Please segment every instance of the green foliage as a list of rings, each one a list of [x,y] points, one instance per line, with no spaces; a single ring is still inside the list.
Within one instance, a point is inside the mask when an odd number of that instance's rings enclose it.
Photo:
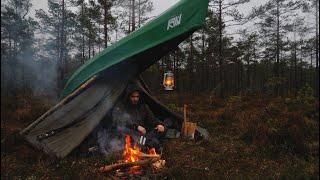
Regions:
[[[286,78],[284,77],[271,77],[267,79],[266,86],[269,91],[273,92],[273,91],[276,87],[280,87],[282,85],[286,82]]]
[[[228,96],[227,102],[227,106],[232,105],[230,104],[241,103],[242,97],[240,96],[230,96],[229,98]]]
[[[285,102],[288,107],[289,111],[303,111],[303,114],[307,117],[316,120],[317,122],[319,118],[319,114],[318,107],[319,109],[319,104],[314,96],[314,93],[312,88],[308,85],[304,86],[306,87],[301,88],[298,92],[296,97],[291,99],[289,98],[286,99]]]
[[[169,110],[176,112],[180,112],[181,111],[181,107],[177,106],[177,104],[171,103],[165,105],[169,108],[167,109],[171,109]]]
[[[2,4],[1,5],[1,66],[4,68],[1,68],[1,76],[3,77],[1,83],[1,92],[3,91],[3,87],[7,89],[9,94],[14,94],[17,90],[22,89],[26,89],[31,86],[33,79],[35,79],[32,70],[33,63],[32,60],[36,57],[35,40],[36,40],[34,34],[38,24],[34,19],[28,16],[32,6],[30,0],[23,0],[19,1],[15,0],[9,0]],[[31,73],[24,73],[29,72]]]
[[[314,104],[315,100],[314,93],[313,94],[313,89],[308,85],[305,86],[299,90],[297,96],[297,100],[304,105],[310,106]]]

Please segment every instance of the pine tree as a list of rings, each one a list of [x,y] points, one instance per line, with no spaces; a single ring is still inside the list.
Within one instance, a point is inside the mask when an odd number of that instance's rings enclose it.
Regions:
[[[8,88],[11,88],[10,92],[15,94],[18,89],[26,90],[30,84],[30,78],[26,79],[27,74],[26,72],[27,64],[33,59],[35,55],[34,46],[34,33],[37,26],[37,22],[32,18],[28,16],[30,9],[32,5],[29,0],[9,0],[4,3],[1,12],[1,65],[7,68],[3,71],[1,71],[4,76],[8,78]]]
[[[47,35],[49,37],[45,44],[45,52],[47,52],[46,58],[50,59],[57,62],[57,72],[58,76],[57,81],[57,87],[58,91],[62,89],[67,79],[67,59],[69,58],[72,47],[71,45],[72,43],[70,38],[75,30],[75,14],[71,10],[66,8],[69,2],[62,0],[63,1],[48,0],[48,9],[49,7],[48,13],[41,9],[36,11],[36,17],[39,19],[41,28],[43,34]]]
[[[243,16],[237,9],[238,6],[245,3],[249,2],[249,0],[239,0],[235,1],[221,0],[214,0],[210,1],[212,2],[213,11],[218,13],[217,14],[218,20],[218,36],[219,50],[218,48],[219,55],[218,53],[219,71],[219,83],[221,88],[219,97],[224,97],[225,95],[225,84],[226,80],[224,76],[225,76],[225,69],[224,71],[225,66],[225,62],[223,58],[224,51],[223,46],[223,39],[224,31],[226,27],[226,22],[224,22],[224,18],[228,17],[231,18],[231,22],[233,21],[240,22],[242,21],[244,17]]]
[[[153,9],[153,3],[149,0],[125,0],[118,2],[117,6],[123,7],[121,12],[118,16],[118,23],[122,25],[125,33],[127,34],[134,31],[147,21],[149,19],[148,15]]]

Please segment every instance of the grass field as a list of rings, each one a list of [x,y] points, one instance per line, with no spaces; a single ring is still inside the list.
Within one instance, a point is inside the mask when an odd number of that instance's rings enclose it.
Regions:
[[[166,168],[157,175],[146,174],[145,177],[153,178],[182,179],[283,179],[319,179],[319,102],[312,98],[301,95],[296,98],[275,98],[258,95],[233,96],[224,100],[211,98],[203,95],[199,96],[170,94],[156,95],[162,102],[175,111],[181,113],[183,104],[188,104],[190,108],[190,120],[207,129],[211,138],[207,141],[195,141],[179,139],[169,140],[165,142],[163,157],[166,161]],[[40,153],[36,153],[13,139],[2,148],[1,157],[1,178],[6,179],[63,179],[68,178],[103,179],[111,176],[107,174],[102,174],[98,172],[99,167],[116,161],[119,157],[115,154],[107,158],[102,158],[97,156],[85,157],[70,156],[60,161],[50,164]],[[23,98],[18,99],[9,99],[1,104],[1,138],[7,137],[25,126],[48,109],[53,104],[40,98]],[[12,107],[12,101],[25,102]]]

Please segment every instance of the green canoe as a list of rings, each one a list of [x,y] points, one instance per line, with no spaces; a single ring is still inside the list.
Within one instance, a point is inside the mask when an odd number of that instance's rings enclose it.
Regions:
[[[171,8],[144,26],[103,51],[79,68],[72,76],[67,83],[62,93],[61,98],[69,96],[63,100],[20,132],[28,142],[38,149],[59,158],[64,158],[85,141],[90,135],[101,121],[106,118],[106,114],[112,109],[125,90],[129,82],[135,82],[141,89],[144,95],[144,100],[156,117],[161,118],[168,118],[172,119],[172,129],[180,130],[183,119],[180,115],[175,114],[153,97],[139,78],[139,74],[157,61],[167,53],[176,48],[181,42],[187,38],[204,23],[205,18],[208,6],[208,0],[182,0]],[[72,93],[77,89],[95,75],[96,80],[82,91],[78,93]],[[204,136],[206,136],[203,129],[198,128],[198,131]],[[69,99],[67,102],[63,101]]]
[[[141,59],[140,54],[152,48],[166,43],[173,39],[183,35],[189,32],[192,32],[203,25],[207,11],[208,5],[208,0],[181,0],[172,7],[139,29],[133,32],[119,41],[98,54],[88,61],[75,72],[68,81],[60,97],[64,97],[74,91],[78,87],[90,78],[98,73],[133,57],[137,59]],[[139,66],[142,67],[138,70],[142,71],[146,68],[145,64],[153,64],[157,59],[154,58],[160,58],[166,54],[154,56],[151,54],[149,57],[149,62],[141,62]]]

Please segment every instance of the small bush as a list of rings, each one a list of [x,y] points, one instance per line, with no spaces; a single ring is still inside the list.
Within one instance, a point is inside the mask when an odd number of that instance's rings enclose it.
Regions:
[[[286,78],[282,77],[272,77],[268,79],[267,78],[266,86],[267,92],[265,93],[272,95],[276,95],[273,93],[275,93],[274,91],[275,89],[280,87],[281,86],[286,82]]]
[[[170,108],[170,110],[178,112],[180,109],[176,104],[171,103],[166,105],[169,110]]]
[[[7,98],[2,108],[3,112],[2,116],[7,122],[14,123],[22,124],[23,126],[28,124],[35,120],[52,107],[53,103],[47,101],[42,99],[27,97],[18,97],[14,98]],[[15,108],[9,104],[16,104]]]
[[[242,98],[240,97],[242,96],[230,96],[227,100],[227,106],[230,105],[237,103],[240,103]]]
[[[277,100],[272,102],[267,105],[263,112],[262,112],[257,116],[247,116],[247,120],[242,122],[249,125],[243,125],[243,133],[242,138],[245,142],[250,143],[261,149],[271,148],[273,152],[278,152],[295,153],[304,156],[308,156],[310,153],[309,143],[318,140],[319,132],[318,122],[311,119],[305,114],[306,109],[298,108],[294,111],[289,111],[287,107],[293,102],[288,103],[288,99],[285,101],[279,101]],[[312,104],[311,100],[305,96],[300,96],[300,98],[294,99],[295,103],[298,102],[302,104],[296,104],[294,105],[300,106],[305,103]]]
[[[305,105],[310,105],[311,107],[314,103],[315,101],[314,92],[313,94],[313,89],[308,85],[300,89],[297,96],[297,100],[301,103]]]

